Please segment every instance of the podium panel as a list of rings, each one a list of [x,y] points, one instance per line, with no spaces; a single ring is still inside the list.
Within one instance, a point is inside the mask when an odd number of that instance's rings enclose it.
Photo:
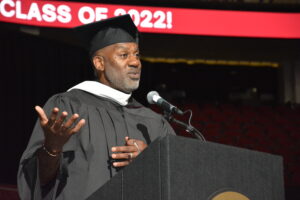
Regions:
[[[210,142],[204,142],[193,139],[174,136],[168,136],[156,140],[138,157],[128,166],[122,170],[103,186],[88,198],[88,200],[149,200],[180,200],[184,199],[193,200],[226,200],[230,197],[231,200],[242,200],[246,199],[257,200],[284,200],[283,177],[282,158],[278,156]]]

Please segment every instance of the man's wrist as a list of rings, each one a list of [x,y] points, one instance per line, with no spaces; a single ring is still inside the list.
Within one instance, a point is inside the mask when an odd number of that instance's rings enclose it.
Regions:
[[[60,150],[54,150],[50,148],[46,147],[45,143],[44,145],[43,143],[42,149],[46,154],[52,157],[56,157],[60,155],[62,151]]]

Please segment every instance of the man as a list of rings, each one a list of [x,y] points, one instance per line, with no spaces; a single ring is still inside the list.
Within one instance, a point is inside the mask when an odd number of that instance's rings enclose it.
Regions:
[[[141,65],[138,46],[138,32],[129,15],[125,15],[78,27],[75,30],[80,39],[87,45],[98,81],[86,81],[72,88],[67,92],[52,96],[43,108],[36,106],[39,120],[36,124],[27,148],[21,158],[18,176],[18,186],[21,199],[85,199],[98,189],[123,167],[129,164],[157,137],[175,133],[163,117],[144,107],[131,97],[131,93],[138,88],[141,74]]]

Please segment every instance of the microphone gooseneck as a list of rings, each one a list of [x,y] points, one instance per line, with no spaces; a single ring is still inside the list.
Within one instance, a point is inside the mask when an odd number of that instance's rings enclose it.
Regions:
[[[187,132],[192,134],[193,135],[198,139],[204,141],[206,141],[204,137],[201,132],[191,125],[192,110],[188,110],[184,112],[182,111],[178,108],[162,98],[162,97],[159,96],[158,92],[154,91],[150,91],[147,95],[147,100],[149,104],[155,104],[161,107],[164,111],[164,116],[169,122],[173,122],[179,125],[184,128]],[[174,118],[172,115],[174,113],[181,115],[183,115],[188,112],[190,112],[190,118],[188,124]]]

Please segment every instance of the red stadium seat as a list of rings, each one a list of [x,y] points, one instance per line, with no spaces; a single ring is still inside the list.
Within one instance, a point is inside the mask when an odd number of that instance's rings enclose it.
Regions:
[[[0,185],[0,199],[3,200],[18,200],[20,199],[17,191],[17,187],[14,185]]]

